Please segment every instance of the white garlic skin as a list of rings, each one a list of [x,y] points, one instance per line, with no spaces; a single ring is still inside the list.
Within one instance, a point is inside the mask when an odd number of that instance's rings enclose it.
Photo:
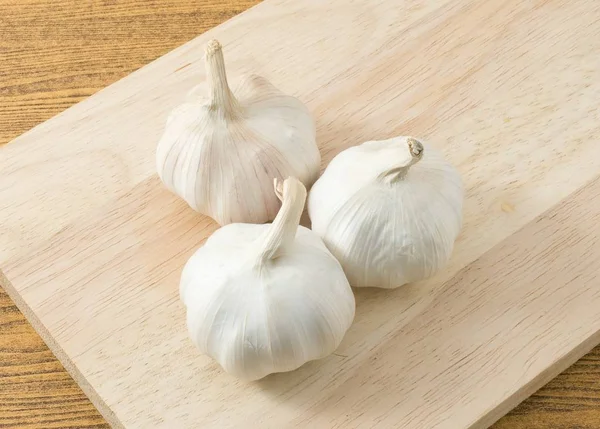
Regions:
[[[194,210],[212,217],[221,225],[235,222],[262,223],[273,220],[281,204],[271,189],[273,178],[283,179],[289,176],[296,177],[309,188],[317,178],[320,170],[320,155],[315,138],[316,134],[315,123],[308,110],[300,100],[282,93],[265,79],[255,75],[244,77],[234,91],[229,90],[221,45],[216,41],[210,41],[206,49],[207,84],[198,86],[191,91],[186,102],[175,109],[168,118],[164,133],[157,147],[156,160],[159,177],[170,190],[185,200]]]
[[[313,186],[308,199],[308,211],[312,224],[312,230],[322,238],[329,249],[341,263],[352,287],[394,288],[430,277],[446,264],[451,255],[455,241],[461,228],[464,191],[461,177],[455,168],[447,162],[439,152],[411,137],[402,136],[382,141],[371,141],[343,151],[333,159],[321,177]]]
[[[273,225],[231,224],[217,230],[185,265],[180,284],[181,298],[187,309],[187,323],[190,336],[199,349],[216,360],[227,372],[244,380],[256,380],[272,373],[294,370],[309,361],[322,358],[330,354],[337,348],[354,317],[355,303],[352,291],[340,265],[323,244],[321,239],[310,230],[298,225],[306,193],[303,187],[304,195],[288,219],[286,244],[275,245],[270,253],[264,251],[264,244],[281,219],[278,215]],[[284,184],[284,201],[282,212],[286,209]]]

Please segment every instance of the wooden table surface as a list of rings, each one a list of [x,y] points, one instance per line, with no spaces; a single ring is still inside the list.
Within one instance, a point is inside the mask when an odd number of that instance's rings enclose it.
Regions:
[[[255,0],[0,0],[0,144],[4,144],[24,132],[203,32],[255,4]],[[103,428],[108,426],[3,290],[0,289],[0,427],[60,428],[64,427]],[[578,428],[600,429],[600,350],[599,346],[496,424],[493,429]]]

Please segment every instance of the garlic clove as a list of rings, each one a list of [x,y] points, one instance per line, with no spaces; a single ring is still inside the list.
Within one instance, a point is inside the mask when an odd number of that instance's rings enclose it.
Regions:
[[[207,44],[205,55],[207,82],[191,91],[187,101],[173,110],[167,121],[165,131],[157,147],[157,170],[160,178],[169,189],[184,199],[193,209],[211,217],[222,225],[234,222],[263,223],[274,219],[280,206],[271,188],[272,178],[297,177],[308,188],[317,179],[320,168],[320,155],[315,139],[315,124],[308,110],[298,99],[284,94],[262,77],[252,75],[242,79],[234,92],[230,89],[221,45],[215,40]],[[199,96],[203,89],[207,91],[204,97]]]
[[[327,249],[320,238],[310,230],[298,225],[306,197],[306,189],[298,179],[289,178],[284,181],[275,180],[275,195],[283,202],[280,210],[272,225],[231,224],[219,229],[188,261],[183,271],[180,286],[181,300],[186,304],[188,329],[192,339],[199,349],[215,359],[227,372],[246,380],[260,379],[270,373],[294,370],[308,361],[325,357],[336,349],[353,320],[355,304],[351,289],[340,265]]]
[[[308,209],[313,231],[317,233],[340,262],[352,286],[393,288],[429,277],[447,263],[462,224],[463,186],[458,172],[434,149],[411,137],[398,137],[388,140],[367,142],[342,152],[335,157],[312,189],[308,201]]]

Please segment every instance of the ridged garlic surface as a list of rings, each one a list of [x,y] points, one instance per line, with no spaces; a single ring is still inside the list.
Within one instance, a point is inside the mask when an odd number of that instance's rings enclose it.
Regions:
[[[327,249],[320,238],[310,230],[298,225],[306,197],[306,190],[300,181],[290,178],[276,186],[276,192],[282,201],[282,206],[273,224],[231,224],[217,230],[189,260],[183,270],[180,286],[180,294],[187,310],[187,325],[192,340],[202,352],[214,358],[227,372],[245,380],[259,379],[271,373],[294,370],[308,361],[325,357],[337,348],[354,317],[355,303],[352,291],[340,265]]]
[[[393,288],[429,277],[438,271],[450,258],[455,240],[461,228],[464,192],[461,178],[456,169],[446,161],[439,152],[411,137],[404,136],[382,141],[371,141],[343,151],[334,158],[311,190],[308,202],[308,212],[312,222],[312,230],[322,238],[329,249],[341,263],[352,287],[370,287]]]
[[[251,75],[241,80],[235,91],[231,91],[227,79],[221,44],[213,39],[206,47],[205,56],[207,84],[198,86],[191,91],[186,102],[175,109],[168,118],[164,133],[157,147],[156,160],[159,177],[169,189],[181,197],[195,210],[211,217],[222,225],[234,222],[261,223],[273,220],[281,204],[272,191],[273,178],[283,179],[289,176],[296,177],[308,187],[317,179],[320,168],[320,155],[315,139],[315,123],[309,112],[300,100],[282,93],[262,77]]]

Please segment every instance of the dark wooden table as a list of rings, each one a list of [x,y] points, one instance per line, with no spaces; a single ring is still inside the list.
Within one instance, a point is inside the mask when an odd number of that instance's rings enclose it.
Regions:
[[[0,144],[5,144],[15,137],[212,27],[256,4],[257,0],[0,0]],[[3,290],[0,288],[0,427],[39,428],[103,428],[109,427]],[[493,429],[579,428],[600,429],[600,346],[590,353],[497,423]]]

